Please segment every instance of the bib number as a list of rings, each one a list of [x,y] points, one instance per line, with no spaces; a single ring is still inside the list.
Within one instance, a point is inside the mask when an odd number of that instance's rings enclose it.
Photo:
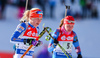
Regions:
[[[72,45],[72,42],[64,42],[63,45],[64,49],[71,49]]]

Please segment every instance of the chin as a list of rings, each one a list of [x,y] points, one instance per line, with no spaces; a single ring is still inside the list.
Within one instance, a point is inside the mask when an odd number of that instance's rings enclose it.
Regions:
[[[73,30],[68,30],[68,32],[71,32]]]

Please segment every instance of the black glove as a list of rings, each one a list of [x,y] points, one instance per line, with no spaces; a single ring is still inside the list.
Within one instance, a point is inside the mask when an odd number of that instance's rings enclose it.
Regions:
[[[38,43],[36,44],[36,48],[37,47],[43,44],[43,42],[39,40],[38,39]]]
[[[36,40],[34,39],[24,39],[24,44],[28,43],[30,45],[33,43],[31,42]]]
[[[41,45],[42,45],[42,41],[38,40],[37,42],[35,39],[24,39],[24,44],[26,45],[31,45],[32,44],[37,47]],[[26,43],[27,43],[28,44],[26,44]]]
[[[80,54],[79,53],[77,58],[82,58],[82,55]]]
[[[56,47],[59,42],[55,39],[54,38],[54,43],[52,45],[53,48],[57,48]]]
[[[59,43],[55,38],[54,41],[54,45],[57,45]]]

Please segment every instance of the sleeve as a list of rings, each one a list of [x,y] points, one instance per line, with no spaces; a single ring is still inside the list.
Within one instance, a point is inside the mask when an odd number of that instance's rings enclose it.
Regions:
[[[54,47],[52,46],[54,42],[54,41],[51,37],[48,47],[48,51],[51,52],[54,50]],[[53,35],[52,33],[53,38],[57,40],[57,39],[59,35],[59,29],[56,29],[53,33]]]
[[[23,21],[23,23],[20,23],[17,27],[13,34],[12,34],[10,42],[12,43],[16,43],[23,42],[23,39],[19,38],[18,38],[22,33],[22,32],[26,30],[26,25]]]
[[[77,54],[81,54],[81,50],[79,44],[78,38],[75,32],[72,33],[74,33],[74,37],[73,44],[75,48]]]

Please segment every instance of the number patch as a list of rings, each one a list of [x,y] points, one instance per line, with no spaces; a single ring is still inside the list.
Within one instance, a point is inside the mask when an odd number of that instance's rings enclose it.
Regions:
[[[63,45],[64,49],[71,49],[72,47],[72,42],[64,42]]]

